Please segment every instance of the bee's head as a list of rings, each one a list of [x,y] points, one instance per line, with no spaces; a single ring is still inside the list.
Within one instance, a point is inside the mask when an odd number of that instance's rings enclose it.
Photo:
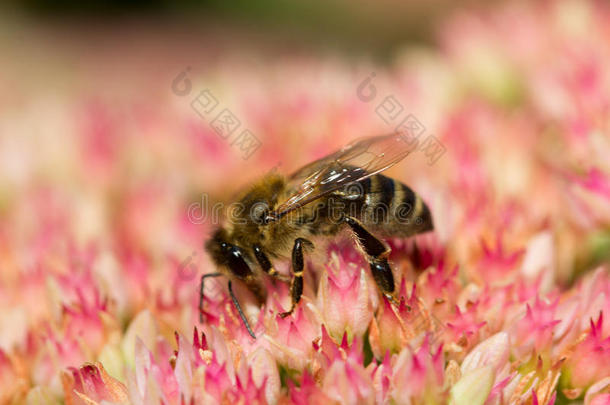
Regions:
[[[228,232],[223,228],[219,228],[205,244],[205,248],[212,258],[215,263],[219,266],[224,266],[230,269],[233,274],[239,277],[245,277],[252,273],[245,259],[246,253],[239,247],[229,242]]]

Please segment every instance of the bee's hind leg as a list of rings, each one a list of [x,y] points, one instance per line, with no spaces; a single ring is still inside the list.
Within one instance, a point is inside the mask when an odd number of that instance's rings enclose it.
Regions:
[[[350,227],[356,236],[359,244],[366,254],[374,280],[381,291],[389,300],[396,304],[395,291],[395,283],[391,268],[387,260],[391,251],[389,247],[371,233],[356,219],[352,217],[346,216],[344,220]]]
[[[303,246],[313,248],[313,244],[309,241],[302,238],[297,238],[294,244],[292,254],[292,266],[293,276],[291,284],[291,307],[289,311],[280,313],[280,317],[284,318],[292,314],[296,306],[300,301],[303,290],[303,279],[304,263]]]

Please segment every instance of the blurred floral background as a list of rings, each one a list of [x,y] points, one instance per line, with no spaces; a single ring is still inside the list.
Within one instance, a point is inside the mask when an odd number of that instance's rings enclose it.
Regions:
[[[0,401],[4,404],[251,404],[610,404],[610,7],[603,1],[477,2],[316,2],[129,2],[56,2],[9,2],[0,23]],[[251,339],[232,306],[223,280],[207,284],[203,323],[198,323],[199,276],[216,271],[201,247],[217,222],[213,209],[255,179],[273,169],[288,173],[360,136],[392,132],[409,122],[422,147],[388,173],[416,189],[432,209],[436,231],[410,240],[390,240],[393,263],[403,299],[397,308],[378,295],[367,265],[351,245],[337,239],[323,263],[309,263],[303,300],[294,314],[282,320],[277,314],[290,306],[287,285],[268,282],[269,299],[261,308],[238,285],[236,290],[258,338]],[[217,117],[228,117],[233,124],[222,127]]]

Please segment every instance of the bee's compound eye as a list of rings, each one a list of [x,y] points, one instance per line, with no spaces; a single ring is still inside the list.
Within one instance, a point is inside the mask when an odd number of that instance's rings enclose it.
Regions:
[[[241,250],[237,247],[233,246],[230,248],[230,252],[228,256],[228,264],[231,269],[236,276],[243,278],[251,274],[251,270],[245,261],[242,255]]]

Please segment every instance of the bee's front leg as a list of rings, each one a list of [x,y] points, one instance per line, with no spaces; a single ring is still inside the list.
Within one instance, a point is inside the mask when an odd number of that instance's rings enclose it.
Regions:
[[[202,276],[200,280],[200,286],[199,303],[198,307],[199,315],[199,321],[202,325],[204,321],[203,319],[204,311],[203,313],[204,295],[204,283],[206,278],[213,278],[218,277],[224,275],[221,273],[209,273],[202,275]]]
[[[396,304],[395,291],[395,283],[391,268],[387,260],[391,250],[388,246],[368,231],[357,219],[346,216],[345,221],[350,227],[356,236],[359,244],[366,254],[374,280],[381,291],[389,300]]]
[[[300,301],[303,290],[303,280],[304,262],[303,247],[305,246],[313,248],[313,244],[308,240],[301,238],[297,238],[294,244],[292,254],[292,264],[293,276],[291,284],[291,307],[289,311],[281,313],[280,316],[284,318],[290,315],[294,310],[299,301]]]

